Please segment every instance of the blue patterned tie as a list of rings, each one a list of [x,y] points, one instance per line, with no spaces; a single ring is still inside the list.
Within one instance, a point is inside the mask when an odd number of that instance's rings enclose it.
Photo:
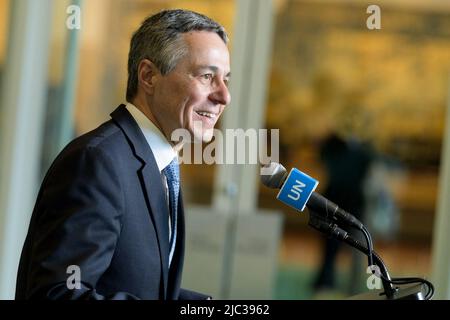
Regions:
[[[170,164],[162,170],[167,179],[167,183],[169,191],[169,199],[171,219],[171,236],[169,244],[170,249],[169,254],[169,266],[171,263],[175,247],[176,238],[177,232],[177,212],[179,192],[180,187],[179,176],[179,170],[178,159],[174,158]]]

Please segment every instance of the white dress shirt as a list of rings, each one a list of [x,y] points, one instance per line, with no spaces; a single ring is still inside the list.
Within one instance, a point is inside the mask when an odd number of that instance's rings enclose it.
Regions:
[[[166,202],[170,212],[169,197],[169,193],[166,176],[161,171],[171,163],[174,158],[178,156],[177,152],[173,148],[162,133],[137,107],[130,103],[126,103],[126,107],[137,123],[143,134],[152,151],[162,178],[166,194]],[[168,218],[169,228],[169,242],[170,240],[172,231],[171,228],[170,213]]]

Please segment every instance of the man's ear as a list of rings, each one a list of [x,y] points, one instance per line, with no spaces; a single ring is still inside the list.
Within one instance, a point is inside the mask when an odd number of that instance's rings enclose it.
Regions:
[[[144,59],[140,61],[138,68],[138,82],[140,87],[148,94],[153,94],[154,90],[155,84],[160,73],[158,69],[155,64],[151,61],[147,59]]]

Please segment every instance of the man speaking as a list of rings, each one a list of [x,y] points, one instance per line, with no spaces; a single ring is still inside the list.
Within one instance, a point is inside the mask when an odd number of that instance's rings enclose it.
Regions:
[[[184,213],[180,184],[177,152],[182,146],[174,144],[170,139],[173,131],[179,128],[187,129],[194,139],[209,140],[214,126],[226,105],[231,101],[227,86],[230,74],[230,67],[226,33],[223,27],[206,16],[186,10],[165,10],[146,19],[132,37],[128,61],[127,105],[121,105],[111,113],[111,119],[92,131],[75,139],[58,155],[45,177],[37,198],[20,261],[15,299],[206,299],[207,295],[180,289],[184,252]],[[74,271],[78,272],[76,277],[71,277]],[[200,126],[194,126],[194,122],[200,122]]]

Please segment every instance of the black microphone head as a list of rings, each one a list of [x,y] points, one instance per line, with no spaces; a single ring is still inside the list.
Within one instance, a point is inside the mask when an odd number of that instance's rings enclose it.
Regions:
[[[281,187],[285,180],[287,175],[287,171],[284,167],[284,166],[279,163],[274,162],[270,162],[269,164],[263,166],[261,176],[261,180],[264,185],[270,188],[281,188]]]

